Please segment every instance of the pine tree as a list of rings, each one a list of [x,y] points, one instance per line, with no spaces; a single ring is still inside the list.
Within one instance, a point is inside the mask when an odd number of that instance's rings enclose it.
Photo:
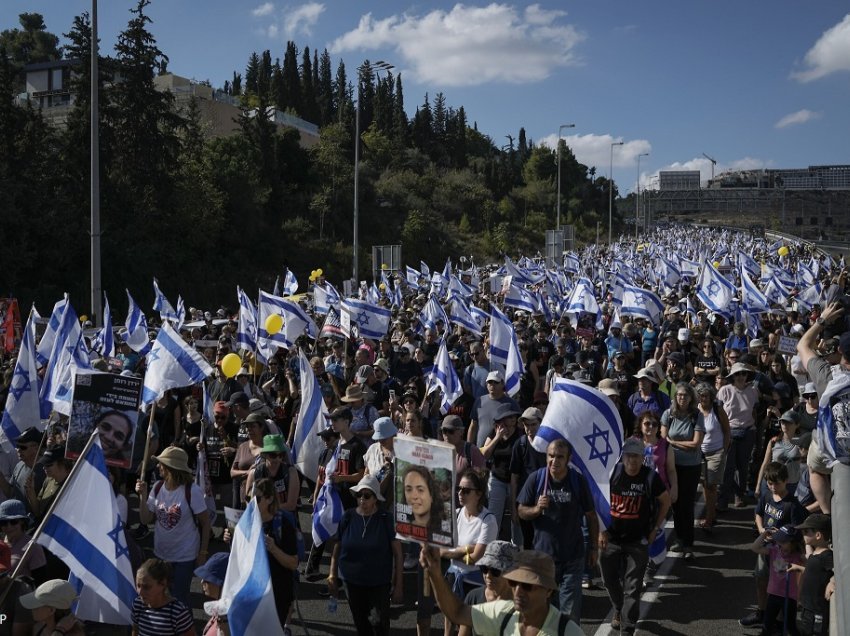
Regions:
[[[232,80],[231,85],[231,94],[235,96],[241,95],[242,91],[242,75],[234,71]]]
[[[298,53],[297,48],[294,42],[288,40],[286,48],[282,72],[283,74],[283,88],[281,110],[291,110],[296,113],[302,112],[301,95],[301,83],[299,75],[298,62]]]
[[[401,74],[399,74],[396,79],[393,119],[393,131],[392,136],[401,147],[407,147],[410,141],[409,126],[408,118],[404,109],[404,100]]]
[[[249,59],[245,74],[245,90],[246,94],[259,95],[259,90],[260,56],[255,52],[253,52]]]
[[[272,75],[272,63],[269,49],[263,51],[260,61],[258,72],[258,85],[257,94],[267,101],[270,101],[270,91]]]
[[[331,60],[327,49],[324,49],[319,62],[317,89],[317,97],[320,115],[320,126],[325,126],[337,120],[337,113],[332,75]]]
[[[422,106],[418,107],[413,120],[412,129],[412,140],[415,146],[425,153],[429,155],[433,144],[433,117],[427,92]]]
[[[369,60],[365,60],[358,69],[358,92],[356,96],[360,113],[360,130],[363,131],[368,129],[374,118],[375,87],[373,83],[374,71],[370,64]]]
[[[301,74],[301,87],[302,107],[299,115],[308,122],[319,124],[318,104],[316,97],[316,88],[314,82],[314,76],[309,47],[305,47],[302,57]]]
[[[333,88],[335,97],[334,104],[336,107],[336,113],[337,121],[346,126],[353,125],[354,109],[352,99],[352,88],[348,82],[344,62],[340,60],[335,77]]]

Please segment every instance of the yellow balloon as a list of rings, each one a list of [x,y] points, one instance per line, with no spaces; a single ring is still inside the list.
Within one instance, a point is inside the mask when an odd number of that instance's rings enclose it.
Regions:
[[[309,278],[309,282],[315,282],[316,278],[315,276],[311,275]]]
[[[390,269],[389,268],[388,264],[384,263],[381,265],[381,269],[384,270]]]
[[[786,246],[781,246],[778,250],[777,252],[779,256],[787,256],[789,253],[789,248]]]
[[[321,277],[323,274],[323,270],[320,268],[316,270],[316,275],[317,277]]]
[[[237,374],[242,365],[242,361],[238,355],[234,353],[228,353],[221,361],[221,369],[226,377],[231,378]]]
[[[311,270],[311,274],[310,275],[311,279],[315,278],[317,275],[317,270],[313,269],[315,270]]]
[[[383,283],[382,282],[379,286],[379,288],[382,292],[383,291],[386,289],[386,285]]]
[[[713,265],[715,268],[719,268],[720,266],[720,262],[714,260]]]
[[[265,326],[266,330],[269,335],[274,335],[279,332],[283,325],[283,321],[282,317],[278,314],[272,314],[267,317],[265,322]]]

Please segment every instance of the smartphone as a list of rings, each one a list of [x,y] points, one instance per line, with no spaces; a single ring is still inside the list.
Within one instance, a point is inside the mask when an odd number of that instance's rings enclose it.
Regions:
[[[390,389],[389,392],[389,400],[391,401],[395,400],[396,396],[396,392],[394,389]]]

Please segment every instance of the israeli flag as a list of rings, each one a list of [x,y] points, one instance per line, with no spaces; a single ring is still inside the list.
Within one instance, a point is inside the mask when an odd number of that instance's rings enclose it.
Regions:
[[[148,336],[148,329],[145,315],[130,294],[129,290],[125,290],[128,298],[128,314],[125,322],[126,332],[126,341],[131,349],[143,355],[150,346],[150,342]]]
[[[312,526],[312,537],[314,545],[321,545],[336,534],[343,512],[343,507],[339,496],[330,480],[326,479],[319,491],[318,497],[314,506]],[[339,448],[338,445],[325,468],[326,477],[335,474],[337,469]]]
[[[517,266],[507,257],[505,257],[505,267],[507,275],[512,276],[512,281],[523,285],[531,285],[536,284],[542,281],[545,275],[541,274],[533,274],[530,272]]]
[[[155,298],[153,307],[154,311],[158,311],[162,320],[164,321],[168,320],[176,322],[178,318],[177,313],[171,304],[160,289],[156,278],[154,278],[153,283]]]
[[[681,272],[677,265],[661,255],[657,268],[663,282],[668,288],[673,289],[678,284],[681,279]]]
[[[567,302],[566,313],[571,314],[574,327],[577,323],[577,315],[583,313],[589,313],[596,316],[596,320],[595,324],[597,329],[603,329],[602,313],[596,298],[593,285],[588,278],[582,277],[577,282]]]
[[[623,303],[620,309],[620,314],[644,318],[656,325],[660,324],[664,309],[664,304],[658,296],[651,291],[637,287],[633,285],[625,285],[623,292]]]
[[[26,429],[33,426],[43,431],[39,393],[39,381],[35,352],[36,327],[34,313],[32,311],[26,324],[11,380],[3,414],[0,420],[0,447],[7,452],[12,452],[19,436]]]
[[[475,288],[463,282],[456,276],[452,275],[450,279],[447,294],[448,296],[459,295],[465,298],[469,298],[475,293]]]
[[[770,311],[770,304],[767,298],[758,287],[750,278],[742,263],[740,266],[741,282],[741,304],[748,313],[753,314],[764,313]]]
[[[231,553],[219,600],[207,602],[204,607],[208,614],[227,615],[230,631],[233,635],[281,633],[281,627],[277,612],[271,583],[268,551],[265,546],[265,536],[262,522],[256,499],[252,498],[234,530],[231,546]]]
[[[410,266],[406,266],[406,280],[409,285],[415,288],[419,288],[419,282],[422,277],[422,273],[414,268]]]
[[[392,313],[389,309],[362,300],[347,298],[341,302],[341,311],[340,320],[344,335],[350,338],[355,331],[358,337],[380,340],[387,333]]]
[[[549,443],[557,439],[566,439],[573,448],[571,463],[586,477],[596,509],[604,528],[610,527],[610,476],[621,455],[623,440],[623,426],[618,412],[612,401],[600,391],[572,380],[556,378],[549,395],[550,401],[539,429],[532,443],[533,447],[540,452],[545,452]]]
[[[268,318],[272,315],[284,316],[284,306],[290,302],[283,298],[261,290],[259,294],[257,329],[257,350],[260,357],[264,360],[268,360],[275,354],[278,347],[289,348],[293,342],[287,340],[284,328],[274,334],[269,334],[265,326]]]
[[[326,281],[323,286],[317,285],[313,286],[313,293],[314,307],[317,314],[327,314],[331,307],[338,309],[341,299],[340,294],[333,285]]]
[[[700,268],[699,262],[684,258],[679,258],[679,269],[683,279],[687,278],[692,280],[697,278],[699,276]]]
[[[493,303],[491,309],[490,340],[490,357],[492,361],[502,365],[505,369],[505,391],[509,396],[513,396],[519,391],[522,374],[524,370],[518,344],[517,336],[512,323]]]
[[[441,389],[442,395],[440,410],[441,414],[445,415],[463,392],[461,384],[448,353],[445,338],[441,343],[431,371],[431,377],[426,395],[437,389]]]
[[[295,276],[293,272],[287,268],[284,280],[283,287],[283,295],[294,295],[297,291],[298,287],[298,283]]]
[[[512,307],[519,310],[526,311],[532,314],[536,312],[538,303],[532,294],[526,290],[515,285],[511,284],[505,294],[504,303],[505,307]]]
[[[95,438],[84,455],[80,457],[52,512],[46,519],[35,541],[63,561],[78,580],[101,601],[99,605],[107,610],[104,614],[77,615],[80,619],[131,624],[131,609],[136,593],[124,530],[124,524],[119,514],[99,438],[95,432]]]
[[[257,311],[253,303],[244,290],[237,286],[237,295],[239,306],[239,320],[237,332],[237,348],[242,350],[255,351],[257,348],[257,335],[258,331],[257,322]]]
[[[213,374],[214,370],[199,352],[189,347],[168,322],[164,322],[151,350],[147,355],[147,370],[142,391],[142,403],[148,404],[153,402],[170,389],[190,386],[201,382]]]
[[[43,413],[46,408],[46,403],[52,404],[52,409],[69,417],[71,413],[71,399],[73,391],[73,369],[91,369],[91,364],[82,339],[82,332],[76,313],[70,303],[67,303],[55,335],[54,345],[43,378],[40,394]]]
[[[490,314],[482,309],[474,305],[469,305],[470,312],[479,328],[479,332],[483,332],[485,326],[490,317]]]
[[[568,253],[564,255],[563,262],[563,268],[566,273],[573,274],[578,274],[580,270],[581,266],[578,256],[572,252],[568,252]]]
[[[39,366],[43,366],[48,363],[55,340],[57,331],[62,318],[65,307],[68,303],[68,294],[65,293],[63,299],[55,303],[51,316],[49,320],[44,334],[38,343],[36,351],[36,360]]]
[[[98,332],[93,339],[91,345],[92,350],[96,351],[104,358],[114,357],[116,353],[115,348],[111,311],[108,300],[104,293],[103,327]]]
[[[422,276],[428,279],[430,279],[431,273],[430,275],[430,270],[428,266],[424,261],[420,261],[420,269]]]
[[[175,329],[179,331],[183,326],[185,322],[186,316],[186,311],[184,299],[178,294],[175,325]]]
[[[815,283],[798,294],[795,298],[798,308],[804,311],[810,311],[815,304],[823,304],[823,292],[821,282],[815,282]]]
[[[373,282],[366,292],[366,300],[371,303],[375,304],[379,304],[381,299],[381,294],[377,287],[375,283]]]
[[[306,476],[314,483],[317,479],[318,459],[324,447],[324,443],[318,435],[327,425],[329,414],[328,410],[322,397],[318,380],[310,365],[309,361],[303,351],[299,351],[300,389],[301,401],[291,450],[293,463],[300,473]]]
[[[730,317],[730,305],[736,292],[734,285],[725,278],[719,272],[710,262],[706,261],[697,293],[697,297],[707,308],[728,318]]]
[[[482,324],[479,323],[463,299],[455,296],[452,300],[449,306],[449,319],[452,323],[461,327],[479,336],[482,334]]]
[[[738,252],[738,262],[741,268],[745,271],[752,277],[756,277],[760,275],[761,269],[759,264],[748,254],[744,252]]]
[[[281,295],[280,286],[280,277],[276,276],[272,294],[276,296],[280,296]]]
[[[443,308],[432,294],[419,314],[419,319],[421,326],[426,329],[431,329],[440,332],[439,323],[442,322],[444,331],[449,327],[450,321]]]
[[[850,450],[850,430],[845,422],[839,427],[834,418],[831,402],[832,398],[841,394],[846,394],[850,387],[850,373],[842,372],[834,375],[820,397],[817,424],[817,443],[826,460],[827,464],[830,468],[842,460],[846,461]]]
[[[768,282],[764,289],[764,296],[769,301],[778,304],[784,304],[790,295],[790,291],[780,280],[774,270],[774,274]]]
[[[284,323],[283,332],[289,347],[293,346],[296,340],[306,333],[313,340],[317,339],[318,335],[318,328],[313,320],[297,302],[286,299],[282,304],[283,315]]]

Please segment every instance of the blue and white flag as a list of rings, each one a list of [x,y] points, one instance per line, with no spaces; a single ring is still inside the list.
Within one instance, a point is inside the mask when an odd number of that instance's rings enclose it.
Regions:
[[[495,305],[491,303],[490,344],[490,357],[492,361],[502,365],[505,369],[505,391],[509,396],[513,396],[519,391],[521,378],[524,371],[516,333],[512,323]]]
[[[700,268],[699,262],[687,259],[682,257],[679,260],[680,269],[682,278],[695,279],[699,276]]]
[[[420,271],[423,277],[427,278],[425,279],[430,279],[431,274],[428,266],[424,261],[420,261]]]
[[[504,264],[506,271],[506,273],[512,277],[512,282],[523,285],[529,284],[530,285],[537,284],[543,280],[544,276],[543,274],[534,274],[517,266],[506,255]]]
[[[160,289],[156,278],[154,278],[153,283],[155,298],[153,307],[154,311],[158,311],[163,322],[164,321],[168,320],[176,322],[178,318],[177,313],[171,304]]]
[[[38,365],[43,366],[47,364],[55,341],[56,333],[64,311],[65,307],[68,303],[68,294],[65,293],[63,299],[55,303],[44,334],[38,343],[36,351],[36,360]]]
[[[823,292],[821,282],[816,282],[799,293],[795,298],[799,310],[810,311],[815,304],[823,304]]]
[[[96,437],[86,453],[77,460],[77,465],[59,500],[35,540],[63,561],[69,568],[71,573],[102,601],[101,605],[114,610],[109,612],[110,622],[120,618],[122,624],[131,624],[131,608],[136,592],[124,530],[124,524],[119,515],[114,493],[110,481],[100,440]],[[77,616],[87,620],[103,620],[107,617],[87,616]]]
[[[381,294],[374,281],[366,291],[366,300],[371,303],[375,304],[379,304],[381,299]]]
[[[333,285],[326,281],[323,285],[314,285],[313,290],[313,297],[315,312],[319,314],[327,314],[331,307],[338,309],[341,299],[339,293]]]
[[[387,333],[392,313],[389,309],[364,301],[351,298],[347,298],[341,302],[341,311],[340,320],[343,331],[346,337],[359,337],[379,340]]]
[[[170,389],[190,386],[201,382],[213,374],[214,370],[200,353],[189,346],[171,326],[168,322],[164,322],[155,342],[147,356],[147,367],[142,394],[142,403],[149,405]]]
[[[664,304],[656,294],[648,290],[631,285],[625,285],[623,293],[623,303],[619,310],[621,315],[627,315],[644,318],[656,325],[660,324],[664,309]]]
[[[582,313],[589,313],[596,316],[595,325],[597,329],[603,329],[602,313],[596,298],[593,285],[588,278],[582,277],[577,282],[567,302],[566,313],[571,314],[574,327],[576,325],[578,315]]]
[[[203,605],[207,614],[227,615],[230,632],[235,635],[260,634],[274,634],[282,632],[278,616],[271,581],[269,559],[261,516],[256,499],[252,499],[241,516],[233,534],[228,565],[219,600],[209,601]]]
[[[301,399],[295,432],[292,441],[292,463],[300,472],[314,482],[317,480],[318,459],[325,446],[318,433],[327,427],[329,412],[322,397],[318,380],[310,365],[309,361],[302,349],[299,353],[300,387],[300,395]]]
[[[563,268],[566,273],[572,274],[576,274],[580,271],[581,265],[578,257],[573,252],[569,252],[564,255],[563,262]]]
[[[276,353],[278,347],[289,348],[292,343],[287,341],[285,332],[283,328],[273,335],[266,330],[266,323],[268,318],[273,315],[284,316],[284,303],[290,302],[282,297],[260,290],[259,297],[257,325],[257,353],[262,360],[267,361]]]
[[[447,295],[450,297],[454,295],[459,295],[464,298],[471,298],[475,292],[475,288],[471,285],[465,283],[456,276],[452,275],[449,283]]]
[[[338,462],[339,446],[337,446],[331,458],[325,468],[326,479],[321,488],[314,507],[312,526],[312,537],[314,545],[321,545],[336,534],[343,512],[343,507],[339,495],[333,485],[327,477],[336,473]]]
[[[835,397],[847,393],[850,388],[850,373],[842,370],[834,374],[820,398],[817,425],[817,443],[829,467],[833,467],[842,460],[846,462],[850,453],[850,429],[847,422],[836,422],[833,413],[831,401]],[[844,408],[844,399],[839,399],[836,404],[839,408]]]
[[[538,303],[534,296],[530,292],[523,288],[513,284],[511,284],[505,294],[504,299],[504,306],[511,307],[534,314],[536,311]]]
[[[445,311],[434,295],[431,295],[421,311],[419,315],[419,320],[422,327],[426,329],[431,329],[439,333],[448,328],[450,323]],[[443,327],[441,331],[438,323],[442,323]]]
[[[445,339],[442,339],[431,372],[428,389],[426,395],[439,388],[442,393],[440,408],[441,414],[445,415],[463,392],[461,384],[448,353]]]
[[[707,308],[728,318],[730,317],[730,305],[736,292],[735,286],[723,276],[719,272],[710,262],[705,261],[697,296]]]
[[[55,411],[70,416],[71,412],[71,401],[73,390],[73,369],[91,369],[90,360],[83,341],[81,327],[71,303],[66,303],[61,320],[55,334],[54,345],[43,378],[40,394],[43,413],[46,409],[46,403],[50,404]]]
[[[293,295],[297,292],[298,288],[298,283],[295,276],[293,272],[287,268],[283,284],[283,289],[282,291],[284,295]]]
[[[13,451],[16,442],[21,433],[29,427],[35,427],[43,431],[39,393],[38,369],[35,357],[35,345],[36,329],[34,313],[32,311],[26,324],[11,381],[0,426],[0,447],[7,452]]]
[[[253,303],[244,290],[237,286],[237,295],[239,306],[239,319],[237,333],[237,348],[254,352],[257,348],[257,335],[258,331],[257,322],[257,311]]]
[[[126,333],[126,341],[132,350],[144,355],[150,347],[150,342],[148,336],[148,329],[145,315],[130,294],[129,290],[125,290],[128,298],[128,311],[125,323]]]
[[[790,295],[790,291],[782,282],[777,275],[775,269],[774,274],[765,286],[764,291],[764,295],[767,300],[773,303],[780,304],[784,304]]]
[[[415,288],[418,288],[422,277],[422,273],[414,268],[410,266],[406,266],[406,280],[407,284]]]
[[[106,296],[104,293],[103,326],[94,337],[91,342],[91,349],[99,353],[104,358],[114,357],[116,354],[114,339],[113,326],[110,305]]]
[[[175,328],[176,330],[180,331],[185,323],[186,317],[187,312],[186,311],[185,302],[181,295],[178,294],[176,313]]]
[[[272,294],[276,296],[280,296],[281,295],[280,286],[280,277],[276,276]]]
[[[741,278],[741,304],[746,311],[751,314],[765,313],[770,311],[770,304],[767,298],[758,287],[750,278],[742,263],[740,272]]]
[[[738,264],[752,277],[756,277],[760,275],[761,271],[760,265],[749,255],[744,252],[738,252]]]
[[[549,397],[550,401],[539,429],[532,443],[533,447],[540,452],[545,452],[549,443],[557,439],[566,439],[573,449],[571,462],[587,479],[597,513],[602,523],[602,528],[610,527],[610,476],[621,455],[623,440],[623,428],[621,419],[616,407],[601,391],[584,385],[576,381],[559,378],[553,384]]]

